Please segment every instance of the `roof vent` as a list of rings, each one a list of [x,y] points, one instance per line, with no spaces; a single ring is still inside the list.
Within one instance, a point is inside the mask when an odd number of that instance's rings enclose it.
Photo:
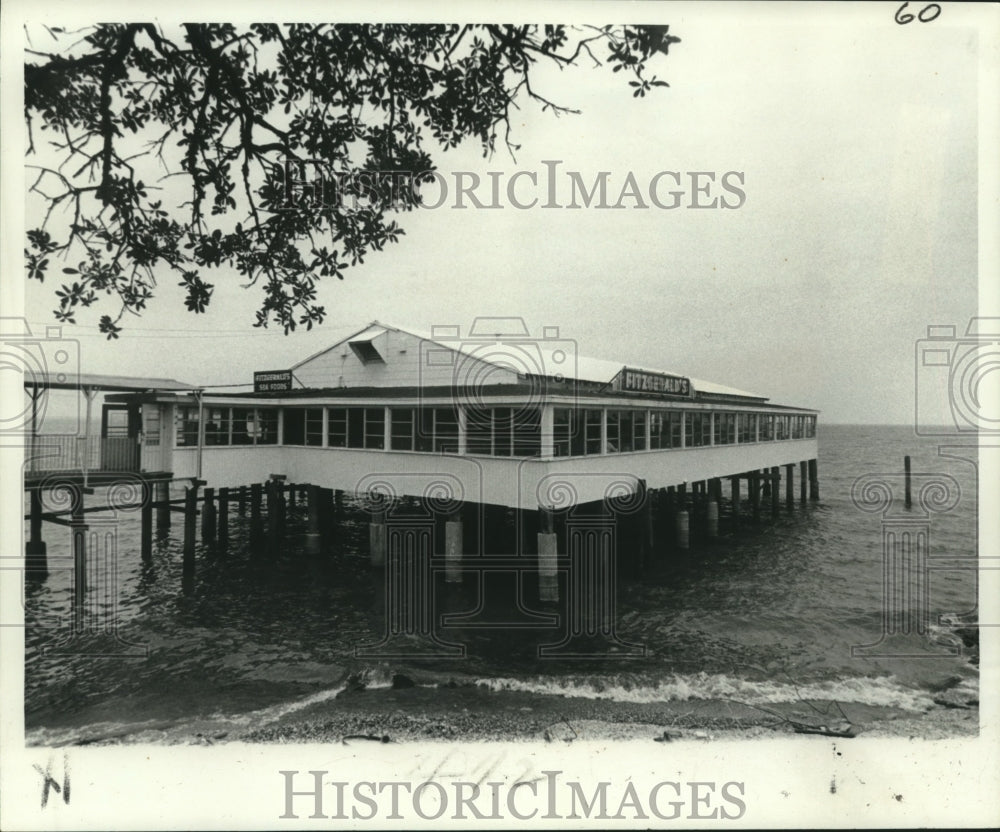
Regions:
[[[380,363],[385,363],[385,359],[373,344],[373,338],[349,341],[349,346],[354,353],[363,364]]]

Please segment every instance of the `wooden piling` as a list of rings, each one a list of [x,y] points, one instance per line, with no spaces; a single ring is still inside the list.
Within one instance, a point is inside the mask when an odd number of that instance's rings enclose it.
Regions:
[[[322,540],[322,547],[324,551],[331,551],[336,543],[337,522],[336,501],[334,489],[321,488],[319,500],[320,522],[320,532]]]
[[[689,512],[686,510],[679,510],[676,515],[675,528],[676,538],[676,544],[679,549],[686,550],[690,547],[690,523]]]
[[[707,504],[706,515],[706,530],[708,538],[717,538],[719,533],[719,507],[718,503],[715,499],[711,499]]]
[[[753,522],[756,524],[760,522],[761,494],[761,480],[759,471],[754,471],[749,474],[749,485],[751,501]]]
[[[380,568],[385,566],[387,547],[387,540],[386,517],[385,512],[381,511],[373,514],[369,527],[370,561],[372,566]]]
[[[239,516],[245,516],[246,512],[247,494],[248,490],[246,486],[240,486],[238,490],[238,512]]]
[[[142,503],[140,511],[141,558],[145,563],[152,560],[153,512],[154,490],[152,484],[147,481],[142,482]]]
[[[322,550],[323,536],[320,529],[320,505],[321,489],[315,485],[308,485],[307,504],[308,518],[305,547],[307,552],[311,554],[317,554]]]
[[[907,455],[904,456],[905,500],[905,507],[909,509],[912,505],[911,482],[911,457]]]
[[[741,507],[740,476],[733,476],[731,479],[731,490],[732,516],[734,524],[738,526],[740,522]]]
[[[215,543],[217,532],[217,514],[215,504],[215,493],[214,488],[205,488],[204,491],[201,531],[203,543]]]
[[[807,484],[808,480],[807,461],[803,460],[799,463],[800,472],[800,502],[804,505],[807,501]]]
[[[253,483],[250,487],[250,544],[251,550],[256,552],[260,550],[262,546],[264,537],[264,530],[261,509],[263,486],[259,483]]]
[[[36,488],[29,491],[30,511],[30,535],[26,545],[26,569],[28,577],[39,579],[48,576],[47,553],[47,546],[42,537],[42,506],[41,491]]]
[[[543,602],[559,602],[559,591],[557,565],[558,550],[552,510],[546,507],[539,507],[538,516],[540,530],[537,535],[538,563],[538,580],[539,600]]]
[[[780,494],[780,466],[773,466],[770,470],[770,478],[771,483],[770,496],[770,502],[771,520],[775,519],[779,516]]]
[[[164,480],[156,484],[156,497],[157,501],[156,520],[156,530],[158,536],[166,536],[171,525],[170,486],[169,481]]]
[[[786,477],[785,489],[786,495],[786,506],[790,511],[794,506],[794,463],[785,465]]]
[[[229,516],[229,487],[220,487],[218,497],[218,539],[220,543],[224,545],[228,543],[229,533],[228,528],[229,524],[228,520]]]
[[[185,491],[184,514],[183,568],[184,574],[193,573],[194,566],[195,543],[197,512],[197,487],[188,487]]]
[[[450,515],[445,524],[445,583],[458,583],[462,582],[463,528],[461,513],[457,511]]]
[[[819,501],[819,495],[818,468],[818,462],[815,458],[808,461],[810,488],[810,499],[813,501]]]
[[[87,547],[88,527],[84,520],[84,511],[83,490],[74,486],[71,490],[72,503],[71,508],[71,524],[72,544],[74,563],[74,624],[76,632],[83,633],[87,578]]]
[[[297,487],[295,484],[289,483],[287,487],[288,492],[287,501],[287,508],[292,509],[296,507],[296,497]]]
[[[655,546],[654,511],[657,501],[657,489],[647,489],[645,480],[641,480],[645,498],[640,511],[641,556],[639,564],[642,572],[652,564]]]
[[[266,483],[267,511],[267,540],[269,552],[273,556],[279,552],[281,547],[281,511],[280,506],[281,500],[279,491],[281,483],[271,480]]]

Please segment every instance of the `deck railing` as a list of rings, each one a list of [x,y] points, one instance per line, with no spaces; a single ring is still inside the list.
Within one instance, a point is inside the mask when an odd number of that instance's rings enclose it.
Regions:
[[[40,435],[33,438],[26,449],[27,466],[28,473],[65,471],[120,472],[139,471],[140,449],[135,437],[87,437],[72,435]]]

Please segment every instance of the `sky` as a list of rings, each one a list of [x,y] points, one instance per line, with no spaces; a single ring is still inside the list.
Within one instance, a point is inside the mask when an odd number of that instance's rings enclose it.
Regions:
[[[634,99],[623,75],[585,66],[562,72],[542,67],[532,85],[549,99],[582,112],[557,118],[522,100],[513,140],[522,146],[515,161],[502,149],[487,160],[474,142],[436,156],[440,172],[453,185],[454,172],[499,173],[504,184],[517,171],[535,172],[543,182],[547,163],[556,161],[561,198],[570,194],[565,171],[576,171],[588,186],[606,170],[612,203],[630,172],[643,190],[659,171],[679,172],[686,193],[679,208],[636,207],[626,198],[623,210],[547,208],[457,209],[453,196],[440,208],[401,216],[406,237],[338,280],[319,284],[329,318],[318,330],[284,335],[251,327],[261,294],[224,269],[206,276],[217,287],[207,315],[191,315],[169,276],[142,319],[128,318],[120,341],[107,342],[96,330],[101,303],[62,334],[79,341],[82,371],[172,378],[198,385],[247,383],[255,370],[286,368],[376,319],[407,329],[460,324],[464,333],[477,316],[522,316],[533,334],[554,326],[583,355],[667,369],[762,394],[776,402],[820,409],[822,422],[913,423],[916,345],[931,324],[955,324],[960,334],[977,310],[977,127],[979,42],[962,18],[972,12],[951,6],[933,23],[898,26],[886,4],[642,6],[642,22],[666,22],[681,40],[652,70],[671,85]],[[714,172],[716,181],[707,197],[739,201],[717,181],[732,170],[746,198],[737,208],[690,209],[690,171]],[[53,323],[55,284],[24,284],[24,314],[35,332]],[[532,190],[524,176],[516,194],[528,201]],[[671,179],[661,180],[661,200],[668,204]]]

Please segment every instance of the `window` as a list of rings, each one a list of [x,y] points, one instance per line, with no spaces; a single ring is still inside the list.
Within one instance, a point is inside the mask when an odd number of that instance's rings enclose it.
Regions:
[[[436,407],[430,410],[433,415],[434,442],[433,446],[434,452],[457,453],[459,442],[458,415],[456,410],[452,407]]]
[[[146,446],[159,446],[160,442],[160,431],[161,419],[159,406],[154,404],[143,405],[142,411],[143,417],[143,441]]]
[[[199,425],[198,420],[199,412],[197,407],[185,407],[177,407],[175,419],[176,439],[176,446],[197,446],[199,438]]]
[[[537,408],[522,410],[510,407],[490,408],[467,408],[466,413],[466,431],[467,449],[470,454],[478,454],[500,456],[537,456],[541,450],[541,414]],[[457,448],[457,424],[450,421],[455,413],[448,408],[435,408],[436,432],[435,438],[439,450],[449,450],[453,445]],[[454,439],[448,434],[454,429]]]
[[[392,450],[414,451],[415,424],[414,408],[390,408],[390,446]]]
[[[328,445],[331,447],[347,447],[347,408],[331,408],[328,412]]]
[[[520,457],[536,456],[541,454],[541,412],[537,407],[515,411],[513,426],[513,455]]]
[[[607,430],[608,452],[629,452],[646,450],[646,411],[632,410],[608,410],[607,415]]]
[[[204,441],[206,446],[228,445],[230,441],[229,431],[230,415],[230,408],[206,407],[203,412],[205,423]]]
[[[257,445],[276,445],[278,441],[278,409],[256,409],[253,434]],[[248,422],[248,428],[252,426]]]
[[[492,453],[492,415],[490,410],[481,408],[467,408],[466,413],[466,423],[467,453],[472,454],[488,455]]]
[[[620,449],[620,411],[614,411],[610,410],[606,412],[606,451],[609,453],[617,453]]]
[[[817,416],[806,416],[806,438],[814,438],[816,435]]]
[[[633,446],[635,451],[640,451],[645,450],[647,441],[646,430],[647,415],[646,411],[632,411]]]
[[[234,445],[248,445],[253,444],[254,440],[253,432],[255,429],[255,421],[254,410],[249,408],[233,408],[231,411],[231,443]]]
[[[738,415],[738,443],[751,443],[757,440],[756,434],[757,428],[757,414],[742,413]]]
[[[686,412],[685,417],[685,438],[686,446],[691,447],[707,446],[711,444],[711,414],[699,412]]]
[[[777,440],[785,440],[790,438],[790,426],[789,421],[790,417],[786,415],[775,416],[775,434],[774,438]]]
[[[770,441],[774,439],[774,416],[761,414],[758,418],[759,424],[759,441]]]
[[[385,449],[385,409],[381,407],[363,409],[364,417],[363,447],[367,449]]]
[[[318,446],[322,445],[322,430],[323,412],[322,408],[285,408],[283,414],[283,442],[287,445],[301,445]]]
[[[718,445],[731,444],[735,443],[736,439],[736,414],[732,413],[716,413],[714,416],[714,443]]]

